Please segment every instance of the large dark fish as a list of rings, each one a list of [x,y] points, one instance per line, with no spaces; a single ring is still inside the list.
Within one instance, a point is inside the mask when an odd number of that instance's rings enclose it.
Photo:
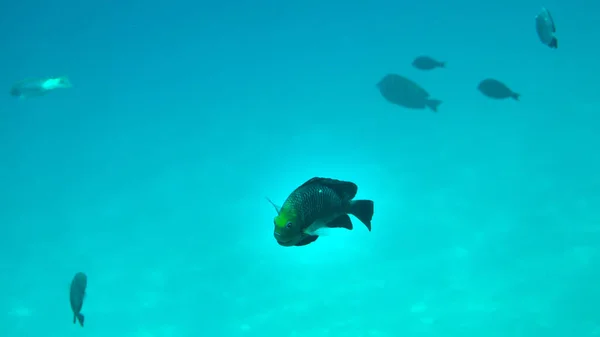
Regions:
[[[416,83],[406,78],[396,74],[388,74],[380,80],[377,86],[382,96],[391,103],[408,108],[415,109],[423,109],[428,108],[437,113],[438,106],[443,102],[439,100],[431,99],[428,92]]]
[[[81,326],[84,327],[84,316],[81,312],[86,292],[87,282],[87,276],[83,273],[79,271],[74,277],[71,283],[70,290],[70,302],[72,310],[74,315],[73,322],[74,324],[78,321]]]
[[[315,241],[318,237],[317,230],[324,227],[353,229],[353,225],[348,214],[352,214],[365,224],[369,231],[371,230],[371,222],[374,211],[374,203],[370,200],[352,200],[356,195],[358,188],[354,183],[332,179],[315,177],[309,180],[294,190],[288,197],[281,208],[271,202],[279,214],[274,219],[274,237],[281,246],[303,246]]]
[[[513,92],[508,86],[501,82],[497,80],[493,79],[484,79],[478,86],[478,90],[486,96],[492,98],[497,99],[501,99],[512,98],[518,101],[520,97],[520,94]]]

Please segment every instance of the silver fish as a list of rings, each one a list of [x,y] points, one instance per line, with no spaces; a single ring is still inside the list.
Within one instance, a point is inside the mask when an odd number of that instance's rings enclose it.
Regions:
[[[10,95],[16,97],[23,99],[25,98],[42,96],[52,91],[59,89],[71,88],[72,84],[67,77],[58,77],[52,78],[37,78],[27,79],[17,82],[11,88]]]

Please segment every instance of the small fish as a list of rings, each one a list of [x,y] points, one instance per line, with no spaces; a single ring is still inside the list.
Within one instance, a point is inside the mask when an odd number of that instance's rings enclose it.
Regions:
[[[547,9],[543,8],[538,14],[535,19],[536,23],[536,30],[539,38],[542,43],[548,46],[553,49],[557,49],[557,38],[555,37],[556,29],[554,21],[550,13]]]
[[[485,79],[478,84],[478,90],[486,96],[492,98],[497,99],[501,99],[512,98],[518,101],[520,97],[520,94],[513,92],[508,86],[501,82],[497,80],[493,79]]]
[[[408,108],[415,109],[423,109],[428,108],[437,113],[438,106],[443,102],[439,100],[431,99],[428,92],[416,83],[409,79],[396,74],[388,74],[380,80],[377,86],[382,96],[391,103]]]
[[[418,56],[412,63],[413,67],[414,67],[421,70],[432,70],[436,68],[444,68],[446,62],[444,62],[438,61],[428,56]]]
[[[374,212],[374,203],[370,200],[352,200],[356,195],[358,188],[354,183],[332,179],[315,177],[309,180],[294,190],[288,197],[281,208],[268,199],[275,208],[278,214],[274,219],[274,236],[280,246],[305,246],[317,240],[319,236],[319,229],[326,228],[345,228],[352,231],[353,227],[349,214],[354,215],[371,231],[371,222]]]
[[[59,89],[71,88],[72,84],[67,77],[58,77],[56,78],[49,78],[27,79],[18,82],[13,85],[10,91],[10,95],[16,97],[23,99],[31,97],[36,97],[43,96],[49,92]]]
[[[74,277],[71,283],[70,290],[70,302],[73,313],[74,314],[73,323],[79,322],[82,327],[84,326],[84,321],[85,317],[81,312],[86,292],[87,282],[87,277],[84,273],[78,272]]]

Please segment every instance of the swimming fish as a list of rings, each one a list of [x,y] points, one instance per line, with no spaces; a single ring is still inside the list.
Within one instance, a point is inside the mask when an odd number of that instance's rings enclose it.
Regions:
[[[444,68],[445,66],[445,62],[438,61],[428,56],[418,56],[412,63],[413,67],[414,67],[421,70],[432,70],[436,68]]]
[[[352,231],[353,227],[349,214],[354,215],[371,231],[371,222],[374,212],[374,202],[370,200],[353,200],[357,192],[358,188],[355,183],[327,178],[314,177],[295,189],[284,202],[283,206],[279,207],[268,199],[275,208],[278,214],[274,219],[274,236],[280,246],[305,246],[317,240],[319,236],[317,231],[321,228],[345,228]]]
[[[501,99],[512,98],[518,101],[520,96],[520,94],[513,92],[508,86],[501,82],[497,80],[493,79],[484,79],[478,86],[478,90],[486,96],[492,98],[497,99]]]
[[[555,37],[556,29],[555,24],[552,17],[550,13],[547,9],[543,8],[538,14],[535,19],[536,23],[536,30],[539,38],[541,42],[551,48],[556,49],[557,47],[557,38]]]
[[[87,283],[87,276],[83,273],[79,271],[74,277],[71,283],[70,290],[70,302],[72,310],[74,315],[73,322],[74,324],[78,321],[81,326],[84,327],[84,321],[85,317],[81,312],[86,291]]]
[[[32,97],[42,96],[52,91],[59,89],[71,88],[72,84],[67,77],[59,77],[55,78],[47,78],[27,79],[17,82],[11,87],[10,94],[11,96],[18,97],[22,99]]]
[[[423,109],[428,108],[437,113],[438,106],[443,102],[439,100],[431,99],[428,92],[416,83],[409,79],[396,74],[388,74],[378,82],[377,86],[381,94],[388,102],[411,109]]]

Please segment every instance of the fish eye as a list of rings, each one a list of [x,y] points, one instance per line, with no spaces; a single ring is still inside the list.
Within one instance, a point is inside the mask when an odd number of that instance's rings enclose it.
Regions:
[[[286,225],[286,228],[289,229],[292,227],[292,223],[290,222],[289,221]]]

